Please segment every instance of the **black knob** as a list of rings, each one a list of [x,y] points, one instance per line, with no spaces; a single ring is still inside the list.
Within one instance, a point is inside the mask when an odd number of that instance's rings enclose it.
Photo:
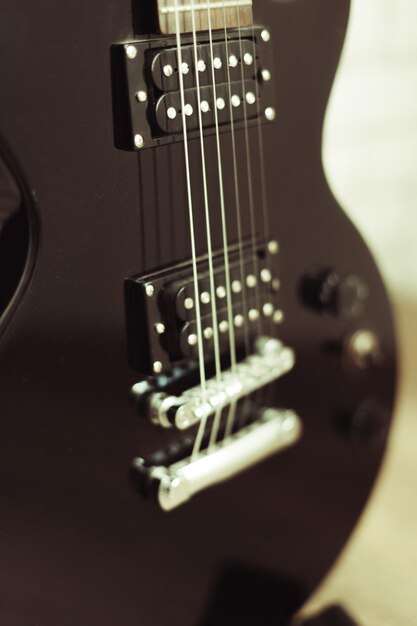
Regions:
[[[361,401],[348,403],[338,411],[336,418],[336,424],[339,431],[343,436],[350,440],[364,443],[379,442],[383,441],[388,430],[390,411],[375,398],[368,398]]]
[[[327,313],[342,318],[352,318],[360,316],[364,310],[369,291],[365,282],[359,277],[352,273],[345,273],[332,269],[327,268],[313,271],[303,278],[301,284],[301,295],[303,303],[309,307],[320,313]]]

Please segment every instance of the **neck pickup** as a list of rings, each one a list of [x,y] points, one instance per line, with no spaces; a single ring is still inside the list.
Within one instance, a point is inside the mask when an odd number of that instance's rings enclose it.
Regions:
[[[252,0],[157,0],[157,12],[160,32],[164,34],[175,34],[178,22],[180,33],[190,33],[193,29],[193,13],[196,31],[206,31],[210,29],[215,30],[227,28],[235,28],[253,25]]]

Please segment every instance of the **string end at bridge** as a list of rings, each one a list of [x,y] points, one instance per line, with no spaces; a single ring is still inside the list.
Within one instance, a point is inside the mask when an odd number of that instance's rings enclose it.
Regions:
[[[221,441],[211,448],[201,452],[196,459],[188,458],[168,466],[147,466],[143,458],[134,459],[134,471],[141,481],[151,487],[161,509],[165,511],[171,511],[188,501],[196,494],[209,487],[223,482],[296,443],[301,434],[301,421],[297,414],[290,410],[279,410],[272,408],[262,410],[257,421]]]

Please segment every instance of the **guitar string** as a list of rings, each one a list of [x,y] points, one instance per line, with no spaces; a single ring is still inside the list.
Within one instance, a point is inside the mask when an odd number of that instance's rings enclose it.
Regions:
[[[185,101],[183,77],[181,70],[182,62],[182,56],[178,4],[178,0],[174,0],[176,9],[175,14],[176,38],[179,83],[180,89],[181,112],[184,144],[184,156],[186,172],[187,196],[190,233],[194,292],[197,327],[198,356],[201,393],[203,404],[206,400],[207,392],[207,388],[202,336],[202,331],[198,277],[198,273],[196,252],[193,205],[189,157],[188,144],[188,136],[186,123],[185,106]]]
[[[227,311],[229,340],[231,367],[232,374],[236,372],[236,345],[234,325],[230,274],[229,251],[224,189],[222,160],[217,103],[218,103],[215,73],[213,40],[210,3],[209,2],[207,11],[211,67],[213,94],[213,103],[215,123],[215,132],[217,159],[217,165],[221,215],[222,239],[225,276]],[[210,451],[217,439],[222,411],[217,411],[212,426],[209,439],[208,450]]]
[[[258,337],[262,334],[261,310],[261,306],[259,290],[259,267],[256,242],[254,200],[252,174],[252,164],[250,152],[246,95],[245,90],[244,63],[241,22],[239,4],[236,4],[238,37],[240,64],[240,80],[242,88],[243,122],[244,136],[246,159],[246,170],[248,185],[248,193],[250,220],[250,246],[253,258],[253,274],[255,278],[255,283],[253,287],[255,291],[255,304],[258,317],[256,321]],[[230,434],[233,430],[237,416],[239,425],[241,427],[241,419],[235,410],[233,416],[227,423],[227,432]],[[248,397],[246,397],[241,412],[241,418],[243,415],[243,411],[247,405]],[[248,323],[250,323],[249,317],[250,313],[248,311]],[[248,276],[243,278],[248,280]]]
[[[210,210],[209,203],[206,164],[205,146],[201,102],[201,94],[199,72],[195,12],[194,0],[191,0],[192,35],[193,43],[194,71],[195,76],[197,97],[197,111],[199,127],[199,136],[201,159],[203,187],[204,209],[208,255],[209,278],[214,350],[215,370],[216,381],[219,387],[221,382],[221,366],[219,334],[217,310],[215,281],[214,276]],[[198,429],[191,457],[193,459],[197,456],[200,450],[206,426],[206,420],[202,420]],[[219,411],[217,409],[215,419]]]
[[[241,79],[243,99],[242,97],[243,109],[243,124],[245,140],[246,165],[246,169],[248,184],[248,193],[250,224],[250,245],[253,258],[254,283],[253,287],[255,292],[255,300],[257,315],[256,323],[258,336],[262,335],[262,319],[261,302],[259,290],[259,263],[257,254],[256,233],[256,225],[253,188],[252,171],[252,162],[250,148],[247,103],[247,95],[245,92],[244,59],[240,13],[239,3],[236,5],[237,13],[239,50],[240,56]]]
[[[263,128],[261,118],[262,113],[260,105],[260,96],[258,80],[258,65],[254,25],[252,21],[252,44],[255,80],[255,93],[257,112],[257,123],[258,145],[261,186],[263,230],[264,242],[266,248],[266,269],[269,274],[269,281],[264,281],[270,284],[270,291],[272,303],[276,305],[277,298],[276,294],[273,290],[273,278],[271,258],[268,249],[268,241],[270,234],[268,203],[266,181],[265,162],[263,136]],[[274,310],[269,318],[269,335],[273,336],[273,317],[275,310],[274,305]],[[258,277],[262,280],[262,276]]]
[[[243,246],[242,227],[241,204],[239,184],[234,115],[234,107],[232,101],[232,95],[230,64],[229,47],[227,27],[227,19],[225,3],[223,1],[223,10],[224,32],[227,72],[228,97],[229,105],[231,139],[233,170],[233,181],[234,187],[238,251],[239,265],[240,287],[237,291],[237,294],[241,293],[242,301],[244,353],[248,357],[250,348],[248,312],[244,265]],[[231,435],[235,421],[238,400],[234,400],[231,404],[226,423],[224,434],[224,438]],[[235,97],[239,97],[237,93]]]

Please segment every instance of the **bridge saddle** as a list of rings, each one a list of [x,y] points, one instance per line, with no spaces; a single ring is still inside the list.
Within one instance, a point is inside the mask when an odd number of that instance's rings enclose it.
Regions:
[[[220,382],[213,378],[207,381],[207,389],[204,398],[199,384],[178,395],[170,395],[161,391],[149,391],[148,384],[141,382],[133,386],[132,393],[142,407],[142,411],[153,424],[168,428],[174,427],[180,430],[185,430],[223,410],[232,404],[266,386],[284,375],[291,370],[295,362],[294,350],[285,346],[278,340],[273,338],[262,337],[256,341],[256,353],[249,356],[236,365],[235,371],[228,369],[222,372]]]

